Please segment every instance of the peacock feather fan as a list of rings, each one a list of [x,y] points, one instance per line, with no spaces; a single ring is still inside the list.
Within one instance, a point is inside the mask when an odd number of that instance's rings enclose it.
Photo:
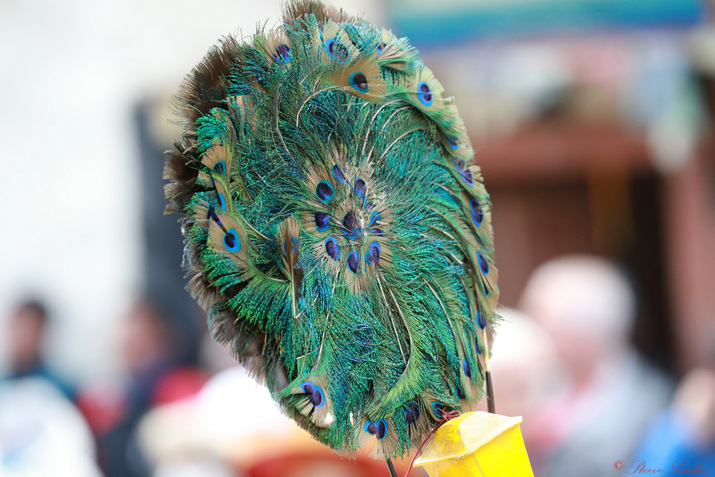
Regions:
[[[447,410],[472,410],[481,397],[498,291],[494,264],[490,204],[465,130],[452,98],[443,97],[443,88],[406,39],[313,1],[290,3],[281,25],[270,31],[261,31],[242,42],[229,36],[213,47],[186,79],[176,100],[185,131],[168,154],[165,168],[167,211],[184,214],[185,266],[192,276],[189,289],[206,312],[213,337],[223,344],[267,386],[284,411],[321,442],[349,454],[373,439],[377,456],[400,456],[419,444]]]

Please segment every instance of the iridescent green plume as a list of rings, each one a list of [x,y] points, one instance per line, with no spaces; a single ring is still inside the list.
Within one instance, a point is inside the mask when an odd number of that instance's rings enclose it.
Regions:
[[[377,455],[392,457],[418,445],[447,409],[472,409],[481,398],[489,337],[498,296],[494,263],[489,201],[465,129],[454,104],[406,39],[313,2],[290,4],[280,27],[260,32],[242,42],[228,36],[189,74],[176,101],[186,129],[168,155],[166,167],[168,210],[184,214],[185,264],[192,277],[188,287],[206,311],[214,338],[225,344],[269,389],[286,413],[321,441],[342,452],[352,452],[373,438]]]

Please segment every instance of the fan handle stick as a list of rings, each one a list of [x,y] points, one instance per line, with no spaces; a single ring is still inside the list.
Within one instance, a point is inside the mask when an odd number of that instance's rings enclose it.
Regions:
[[[486,384],[487,400],[488,412],[494,414],[496,413],[495,408],[494,393],[489,362],[489,349],[488,338],[487,333],[485,328],[484,332],[485,350],[484,354],[485,362],[485,378]]]
[[[395,469],[393,464],[389,458],[385,458],[390,473],[390,477],[398,477],[398,475]]]

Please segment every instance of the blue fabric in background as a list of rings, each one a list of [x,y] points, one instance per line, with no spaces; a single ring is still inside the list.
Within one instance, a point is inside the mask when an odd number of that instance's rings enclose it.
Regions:
[[[634,29],[639,28],[673,28],[690,26],[700,23],[705,17],[705,8],[699,0],[559,0],[492,2],[473,2],[469,4],[452,0],[429,3],[421,2],[414,3],[409,0],[390,0],[388,6],[394,31],[401,36],[407,36],[420,48],[478,39],[502,38]]]
[[[669,409],[658,418],[648,432],[633,462],[625,464],[624,470],[631,470],[642,463],[647,469],[662,469],[661,474],[668,475],[691,474],[715,474],[715,442],[704,443],[695,441],[691,431],[683,419],[673,410]]]

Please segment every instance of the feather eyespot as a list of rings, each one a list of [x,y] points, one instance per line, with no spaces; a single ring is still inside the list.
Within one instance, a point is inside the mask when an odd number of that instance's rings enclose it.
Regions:
[[[341,64],[348,62],[349,58],[349,52],[347,47],[343,44],[334,40],[335,39],[330,39],[325,42],[325,47],[329,57]]]
[[[377,44],[376,47],[377,52],[381,53],[387,46],[386,42],[381,42]]]
[[[405,421],[408,425],[412,425],[416,423],[420,416],[420,411],[418,405],[414,402],[407,402],[407,408],[408,408],[405,412]]]
[[[463,179],[469,186],[473,186],[473,176],[471,171],[463,159],[455,159],[455,164],[459,171]]]
[[[314,213],[314,217],[317,230],[322,233],[328,230],[330,225],[330,220],[331,216],[326,213]]]
[[[373,241],[368,248],[368,252],[366,256],[366,261],[368,265],[374,266],[379,265],[381,248],[379,242]]]
[[[431,404],[433,412],[436,417],[440,419],[443,417],[445,410],[445,406],[442,402],[433,401]]]
[[[277,63],[291,63],[291,50],[289,46],[285,44],[280,44],[275,50],[272,56]]]
[[[332,185],[328,182],[323,180],[323,181],[318,182],[315,192],[317,198],[321,200],[322,202],[327,204],[333,197],[334,193]]]
[[[223,240],[225,246],[228,251],[233,252],[238,252],[241,248],[241,242],[235,229],[231,227],[225,234]]]
[[[486,319],[484,315],[480,312],[478,310],[477,315],[477,322],[480,329],[484,329],[487,325]]]
[[[478,355],[482,355],[483,351],[482,352],[482,348],[478,340],[475,339],[475,349]]]
[[[423,105],[428,107],[432,105],[433,101],[433,95],[431,90],[428,84],[424,80],[418,84],[418,99]]]
[[[366,184],[364,180],[360,178],[356,178],[354,188],[356,194],[358,198],[362,199],[365,196]]]
[[[225,161],[218,161],[217,163],[213,165],[212,170],[212,172],[217,174],[220,175],[225,175],[226,165]]]
[[[356,71],[351,75],[349,80],[352,87],[361,93],[367,93],[369,90],[368,82],[365,74],[359,71]]]
[[[378,228],[372,228],[371,230],[371,234],[376,235],[374,236],[384,237],[384,233],[382,229]]]
[[[491,292],[487,287],[486,282],[482,279],[481,281],[480,279],[481,288],[484,295],[486,297],[490,296]],[[484,273],[485,275],[488,273]]]
[[[295,255],[297,251],[298,241],[297,237],[292,237],[292,254]]]
[[[363,233],[363,229],[360,220],[354,211],[352,210],[347,212],[342,221],[342,232],[345,237],[350,240],[356,240]]]
[[[339,165],[334,165],[332,169],[332,172],[335,179],[341,184],[345,182],[345,178],[341,170],[338,166]]]
[[[222,210],[225,210],[226,208],[226,202],[225,198],[223,194],[219,192],[217,192],[218,197],[219,201],[219,205]]]
[[[447,142],[451,148],[455,150],[459,148],[459,142],[456,137],[451,136],[447,136],[446,138]]]
[[[325,240],[325,249],[328,256],[335,261],[339,260],[341,255],[341,251],[336,239],[334,237],[330,237]]]
[[[481,226],[483,222],[484,216],[483,208],[477,199],[472,197],[469,202],[471,211],[471,216],[474,223],[477,227]],[[488,263],[486,266],[486,270],[484,270],[484,266],[482,264],[482,258],[480,258],[480,265],[485,274],[488,273]]]
[[[220,219],[217,214],[216,214],[213,206],[208,207],[208,217],[209,217],[213,220],[221,227],[222,223]]]
[[[489,265],[487,260],[484,255],[480,252],[477,252],[478,258],[478,262],[481,270],[484,275],[487,275],[489,272]]]
[[[314,407],[318,408],[323,406],[325,402],[325,398],[324,393],[320,386],[318,386],[313,383],[308,381],[301,384],[301,387],[305,394],[307,394],[309,400]]]
[[[388,428],[388,424],[385,419],[381,419],[376,421],[367,421],[364,426],[364,431],[376,436],[378,440],[384,439],[387,433]]]
[[[470,378],[472,377],[471,368],[466,358],[464,358],[463,363],[463,370],[466,377]]]
[[[351,251],[348,256],[347,263],[349,269],[356,275],[359,269],[359,256],[357,252],[355,251]]]

